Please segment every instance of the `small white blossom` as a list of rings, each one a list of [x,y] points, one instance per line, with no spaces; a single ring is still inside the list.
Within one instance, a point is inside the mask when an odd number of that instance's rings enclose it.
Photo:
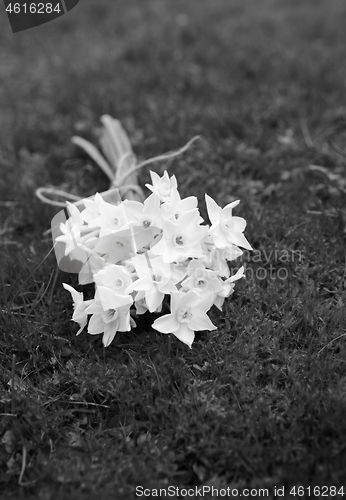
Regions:
[[[214,330],[217,328],[210,320],[206,313],[207,308],[205,300],[204,302],[196,291],[192,290],[186,293],[180,292],[173,292],[171,295],[171,313],[156,319],[152,326],[162,333],[171,333],[191,348],[195,336],[194,332],[204,330]]]
[[[92,300],[84,301],[83,293],[77,291],[71,286],[67,284],[63,283],[64,288],[71,293],[73,301],[74,312],[72,317],[72,321],[76,322],[80,325],[80,329],[78,331],[76,335],[79,335],[87,324],[87,317],[86,308],[93,302]]]
[[[222,209],[213,199],[206,194],[205,196],[209,218],[212,224],[210,228],[210,233],[217,248],[225,248],[231,244],[239,246],[251,250],[253,249],[243,234],[246,227],[246,222],[243,218],[232,215],[232,210],[239,204],[239,200],[232,202]]]
[[[147,188],[158,195],[161,201],[166,202],[170,200],[171,192],[171,188],[177,188],[177,181],[174,175],[170,177],[166,170],[161,178],[160,178],[158,174],[154,172],[150,171],[150,175],[152,180],[152,185],[146,184]]]

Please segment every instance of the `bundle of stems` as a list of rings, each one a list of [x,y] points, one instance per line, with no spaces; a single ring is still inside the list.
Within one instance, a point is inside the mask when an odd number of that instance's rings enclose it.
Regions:
[[[110,186],[108,190],[99,194],[108,202],[116,204],[120,202],[120,197],[132,200],[143,201],[145,197],[143,191],[138,182],[138,171],[144,167],[159,161],[163,161],[171,159],[180,155],[188,149],[194,141],[200,138],[197,136],[192,139],[184,146],[176,151],[163,154],[144,161],[137,164],[137,158],[133,152],[129,138],[120,121],[108,115],[103,115],[100,119],[103,125],[99,142],[102,153],[90,142],[78,136],[72,137],[72,142],[83,149],[103,171],[110,180]],[[59,207],[66,207],[66,201],[72,202],[77,206],[83,205],[83,198],[55,188],[41,187],[36,190],[36,195],[42,202]],[[65,201],[59,201],[51,198],[61,197]]]

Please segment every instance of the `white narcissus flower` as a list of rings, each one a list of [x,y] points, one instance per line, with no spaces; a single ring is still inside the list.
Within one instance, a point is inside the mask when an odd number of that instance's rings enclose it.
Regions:
[[[234,275],[223,281],[220,280],[222,284],[222,290],[218,292],[215,299],[214,304],[220,310],[222,310],[222,308],[225,298],[230,296],[233,293],[235,284],[234,283],[238,280],[244,277],[245,277],[244,270],[244,266],[243,266],[239,268],[239,270]]]
[[[204,226],[199,226],[199,211],[195,209],[181,215],[175,222],[163,218],[163,234],[161,239],[150,248],[153,254],[162,256],[164,262],[169,263],[183,261],[189,258],[203,258],[203,250],[201,244],[202,240],[208,235],[208,228]]]
[[[143,203],[136,201],[128,200],[124,200],[123,203],[126,211],[133,221],[132,225],[137,224],[143,228],[143,230],[147,230],[151,227],[158,227],[162,228],[161,218],[160,203],[160,198],[156,193],[152,193],[154,194],[149,195]]]
[[[67,211],[69,216],[66,221],[66,223],[60,223],[59,228],[62,235],[55,237],[55,242],[60,242],[65,244],[65,256],[69,256],[70,260],[78,260],[84,263],[93,252],[92,249],[95,243],[95,239],[98,234],[98,230],[92,232],[84,223],[81,214],[76,206],[66,201],[67,205]]]
[[[238,200],[231,203],[222,208],[210,197],[206,193],[205,197],[209,218],[212,224],[210,228],[210,233],[217,248],[224,248],[231,244],[239,246],[249,250],[253,250],[243,233],[246,227],[246,222],[243,218],[232,215],[232,210],[241,202]]]
[[[160,199],[157,194],[153,193],[143,203],[135,201],[130,201],[126,200],[123,202],[128,218],[132,220],[130,223],[134,249],[135,253],[140,250],[145,246],[149,245],[156,235],[158,235],[161,231],[162,226],[160,206]]]
[[[76,322],[80,325],[80,329],[78,331],[76,335],[79,335],[87,324],[87,317],[86,308],[94,301],[92,300],[84,301],[83,293],[76,290],[71,286],[65,283],[62,284],[64,288],[71,293],[73,301],[74,312],[72,317],[72,321]]]
[[[105,268],[97,272],[94,276],[94,280],[97,285],[106,287],[112,290],[116,295],[127,296],[131,299],[126,290],[132,283],[132,279],[130,274],[124,266],[116,265],[107,265]]]
[[[93,335],[103,333],[103,338],[102,340],[105,347],[109,346],[118,331],[130,331],[131,327],[130,311],[130,307],[132,304],[132,298],[129,302],[127,296],[120,296],[115,293],[110,288],[98,286],[94,301],[86,310],[86,314],[92,314],[88,327],[88,333]]]
[[[161,213],[163,218],[172,220],[173,222],[177,219],[183,214],[194,209],[197,209],[198,203],[197,197],[193,196],[188,197],[182,200],[176,187],[172,187],[171,189],[169,201],[166,202],[161,205]],[[204,220],[200,217],[198,222],[203,224]]]
[[[99,207],[103,200],[101,195],[98,193],[96,193],[94,199],[95,200],[88,199],[84,199],[83,201],[85,208],[81,213],[83,220],[87,223],[90,228],[97,227],[97,223],[95,226],[94,221],[101,215]]]
[[[214,330],[218,327],[214,326],[206,313],[208,308],[208,304],[205,300],[201,298],[199,294],[193,290],[186,293],[177,291],[171,293],[171,313],[156,319],[152,326],[160,332],[166,334],[171,333],[191,348],[195,336],[194,331]]]
[[[69,216],[66,220],[66,223],[60,223],[59,228],[62,234],[55,239],[56,242],[62,242],[66,244],[65,251],[65,257],[73,252],[74,252],[73,258],[78,260],[79,256],[78,250],[81,245],[81,237],[82,227],[84,223],[82,216],[77,207],[70,203],[71,202],[66,202],[67,206],[66,210]],[[86,255],[84,250],[83,257]]]
[[[92,225],[101,228],[100,233],[100,237],[107,235],[112,234],[119,231],[123,231],[129,228],[129,222],[128,215],[125,211],[123,203],[117,204],[119,205],[114,205],[105,201],[100,197],[99,203],[98,207],[100,215],[94,219]]]
[[[189,263],[187,268],[188,276],[181,284],[183,289],[196,291],[204,298],[210,302],[209,308],[211,307],[217,294],[223,291],[223,287],[221,281],[218,276],[217,272],[206,268],[204,264],[196,258]]]
[[[138,255],[132,258],[132,261],[136,269],[138,279],[136,280],[129,286],[128,291],[140,291],[144,292],[145,303],[149,311],[152,312],[156,311],[162,304],[165,294],[169,294],[176,290],[175,284],[179,281],[172,278],[170,264],[164,263],[161,257],[149,258],[148,254],[143,255]]]
[[[171,188],[177,188],[177,181],[174,175],[170,177],[169,176],[166,170],[161,178],[160,178],[158,174],[150,170],[151,181],[152,179],[152,185],[146,183],[146,187],[153,192],[157,194],[162,202],[166,202],[170,200]]]

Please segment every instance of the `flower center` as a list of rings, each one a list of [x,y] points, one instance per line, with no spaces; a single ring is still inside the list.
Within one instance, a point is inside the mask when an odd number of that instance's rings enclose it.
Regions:
[[[180,308],[177,313],[177,317],[178,321],[182,323],[186,323],[189,322],[192,317],[192,315],[190,311],[190,309],[184,308]]]
[[[175,243],[180,246],[183,245],[184,245],[183,237],[180,235],[179,235],[175,237]]]
[[[144,220],[142,224],[144,228],[149,228],[151,224],[151,222],[147,220]]]
[[[154,282],[158,283],[162,281],[162,276],[157,274],[153,274],[152,278]]]
[[[123,287],[124,285],[124,284],[123,280],[119,278],[120,279],[115,280],[114,284],[115,288],[119,289]]]
[[[234,221],[233,223],[232,219],[229,219],[225,220],[221,223],[222,229],[229,231],[230,231],[234,230]]]
[[[201,290],[205,290],[208,286],[208,284],[206,280],[200,278],[195,280],[195,286]]]
[[[121,242],[119,241],[115,241],[117,242],[114,242],[114,247],[118,250],[123,248],[124,246],[125,245]]]
[[[103,312],[102,317],[102,318],[105,323],[109,323],[117,318],[118,313],[116,309],[111,308]]]
[[[169,180],[163,180],[163,182],[161,182],[160,189],[161,193],[166,196],[168,196],[170,193],[171,185]]]

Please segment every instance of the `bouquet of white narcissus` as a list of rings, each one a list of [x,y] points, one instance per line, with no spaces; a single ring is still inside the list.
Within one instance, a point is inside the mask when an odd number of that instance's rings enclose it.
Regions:
[[[81,325],[77,335],[88,325],[88,334],[103,334],[103,345],[109,346],[117,332],[129,331],[137,325],[130,314],[133,305],[137,316],[147,311],[161,313],[164,296],[170,295],[170,314],[165,314],[154,321],[153,328],[164,334],[171,333],[191,348],[195,331],[212,330],[216,329],[206,313],[215,304],[221,311],[224,299],[233,293],[234,282],[245,276],[243,266],[232,277],[227,263],[243,254],[239,247],[251,250],[251,246],[243,234],[246,226],[246,220],[231,214],[240,201],[234,201],[222,209],[212,198],[206,195],[206,204],[211,225],[205,225],[197,207],[197,199],[194,195],[181,200],[175,176],[169,177],[165,170],[163,177],[151,171],[152,185],[146,185],[152,192],[144,202],[126,200],[113,204],[109,203],[99,194],[83,201],[85,207],[81,212],[75,205],[68,203],[69,216],[65,223],[60,223],[60,236],[56,237],[55,242],[65,244],[64,254],[72,260],[80,261],[79,284],[95,283],[95,295],[93,300],[84,300],[83,294],[66,284],[62,286],[71,293],[74,304],[73,320]]]

